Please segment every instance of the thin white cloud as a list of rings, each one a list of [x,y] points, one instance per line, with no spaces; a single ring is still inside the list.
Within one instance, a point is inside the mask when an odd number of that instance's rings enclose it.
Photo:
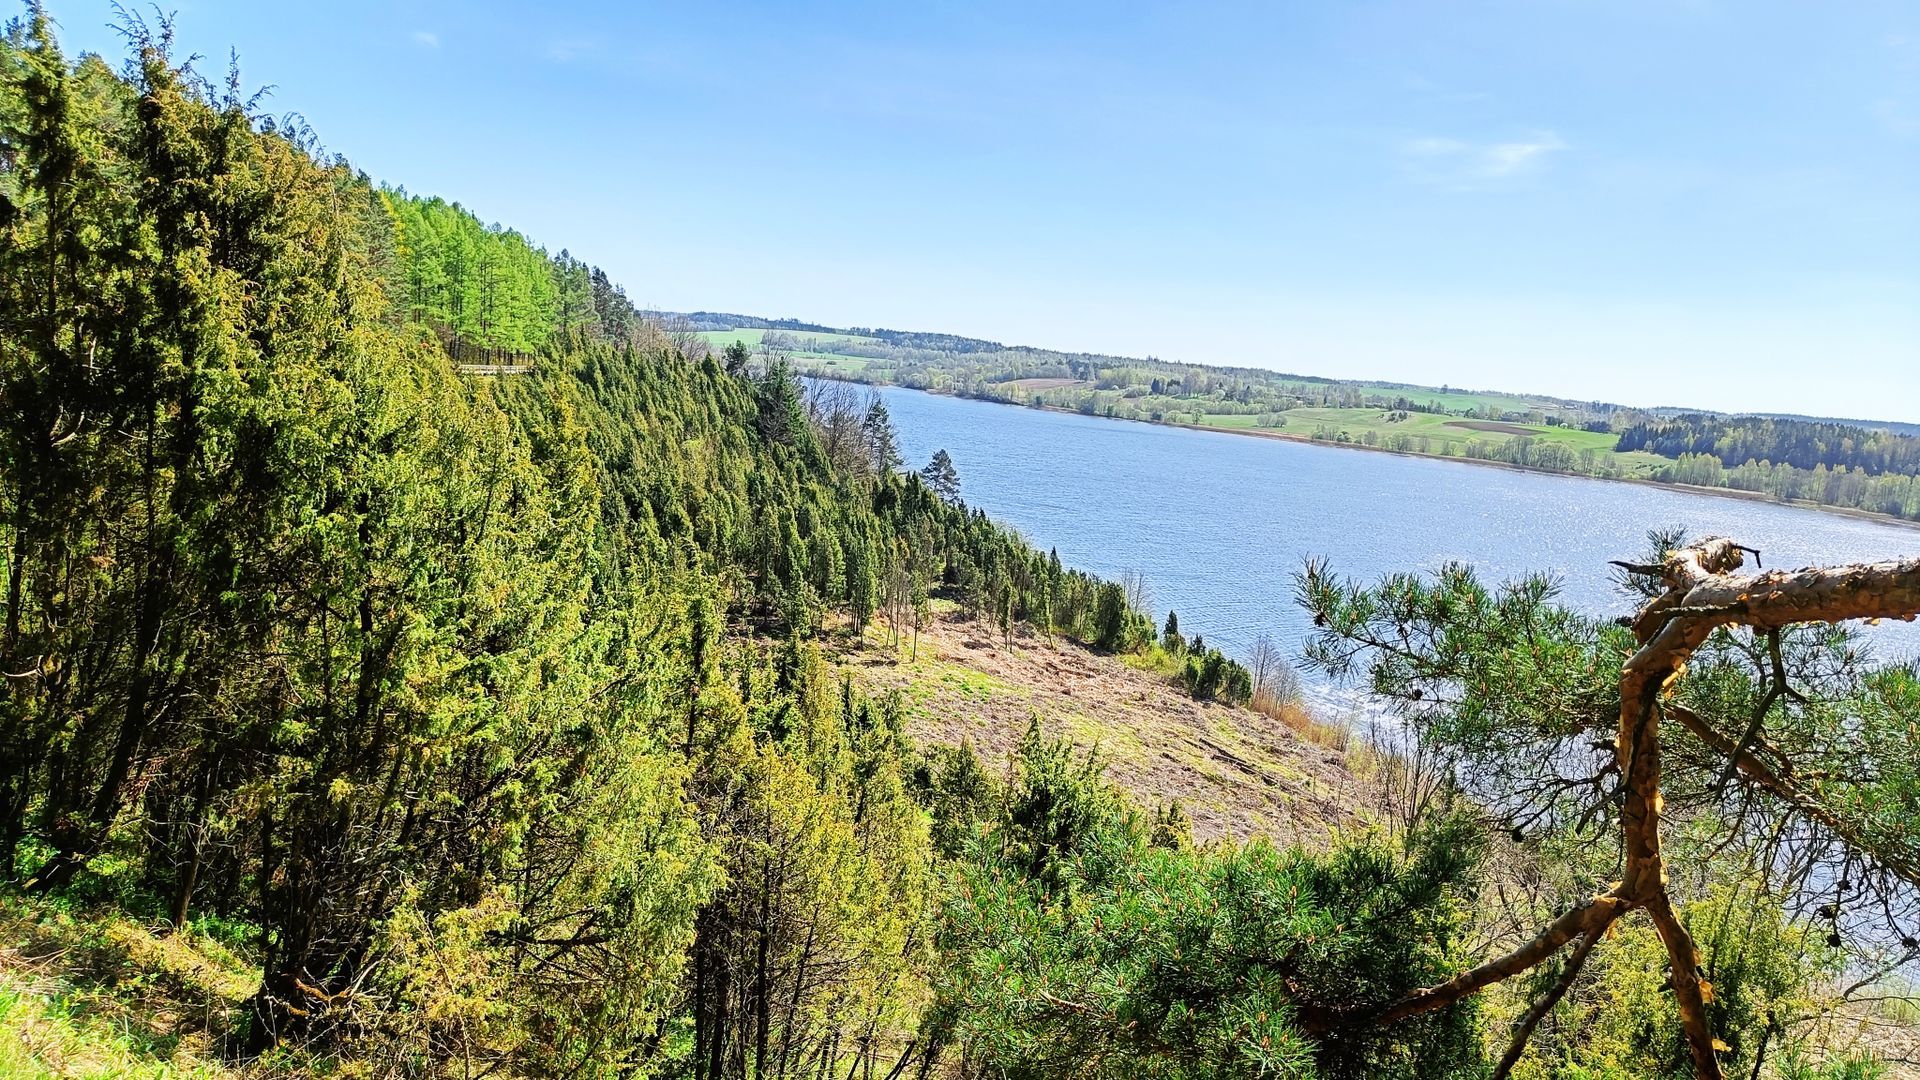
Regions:
[[[1908,140],[1920,135],[1920,111],[1916,111],[1910,104],[1895,98],[1883,98],[1875,103],[1872,110],[1875,117],[1886,132],[1897,140]]]
[[[602,43],[598,38],[587,37],[553,39],[548,42],[545,49],[545,54],[548,59],[555,62],[565,64],[600,50]]]
[[[1409,139],[1401,145],[1401,155],[1411,174],[1418,180],[1448,186],[1470,186],[1507,180],[1538,171],[1551,155],[1567,148],[1568,144],[1552,131],[1539,131],[1523,139],[1495,142],[1477,142],[1448,137],[1426,136]]]
[[[1419,157],[1442,157],[1463,154],[1471,149],[1468,143],[1455,139],[1436,137],[1420,137],[1408,141],[1403,148],[1406,154]]]
[[[1495,144],[1485,149],[1481,156],[1480,168],[1487,177],[1504,177],[1536,167],[1546,155],[1565,148],[1566,144],[1550,131],[1529,140]]]
[[[438,35],[432,31],[420,30],[414,32],[411,36],[415,43],[426,48],[436,49],[441,45]]]

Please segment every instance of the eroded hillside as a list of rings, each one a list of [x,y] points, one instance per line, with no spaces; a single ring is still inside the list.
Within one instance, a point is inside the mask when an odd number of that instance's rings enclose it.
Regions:
[[[896,651],[884,626],[871,627],[858,646],[846,647],[841,660],[871,692],[900,690],[908,707],[908,732],[917,742],[971,743],[991,767],[1005,762],[1034,716],[1049,734],[1098,751],[1111,777],[1148,809],[1177,799],[1192,819],[1196,841],[1266,835],[1284,841],[1323,842],[1332,830],[1358,824],[1373,795],[1370,784],[1352,770],[1332,730],[1290,724],[1253,710],[1194,700],[1156,674],[1063,640],[1050,642],[1029,630],[1018,630],[1009,649],[997,628],[950,613],[921,629],[917,651],[908,640]]]

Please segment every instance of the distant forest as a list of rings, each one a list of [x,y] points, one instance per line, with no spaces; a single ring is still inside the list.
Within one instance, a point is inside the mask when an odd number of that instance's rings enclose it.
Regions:
[[[1696,413],[1628,426],[1620,431],[1619,450],[1646,450],[1675,459],[1690,455],[1711,455],[1729,469],[1751,462],[1786,464],[1802,470],[1846,468],[1871,475],[1894,474],[1910,476],[1920,473],[1920,438],[1836,422],[1789,419],[1764,416],[1719,416]]]

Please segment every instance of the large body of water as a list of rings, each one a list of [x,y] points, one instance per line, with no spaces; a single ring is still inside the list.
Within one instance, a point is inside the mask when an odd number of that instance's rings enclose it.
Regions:
[[[1723,534],[1762,551],[1769,568],[1920,556],[1920,530],[1805,509],[1655,487],[1065,414],[890,388],[883,391],[909,464],[919,467],[940,447],[952,454],[967,501],[1019,530],[1041,548],[1056,548],[1066,564],[1110,577],[1136,570],[1148,581],[1159,620],[1170,607],[1179,613],[1182,630],[1237,653],[1266,631],[1295,656],[1309,624],[1293,600],[1293,577],[1308,557],[1324,557],[1343,575],[1369,580],[1398,570],[1432,571],[1448,560],[1472,563],[1491,581],[1543,570],[1559,577],[1567,604],[1594,614],[1625,614],[1634,604],[1611,583],[1609,559],[1639,556],[1652,528],[1683,524],[1692,535]],[[1891,625],[1873,633],[1883,653],[1920,652],[1917,628]]]

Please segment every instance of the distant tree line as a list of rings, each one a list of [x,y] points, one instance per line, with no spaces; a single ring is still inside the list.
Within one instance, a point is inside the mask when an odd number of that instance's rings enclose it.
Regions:
[[[1620,430],[1619,450],[1643,450],[1676,459],[1689,455],[1710,455],[1730,469],[1752,462],[1788,465],[1803,471],[1823,467],[1830,471],[1844,469],[1871,477],[1890,473],[1909,477],[1920,473],[1920,437],[1836,423],[1760,416],[1719,416],[1695,413],[1633,424]]]
[[[1631,409],[1603,402],[1537,398],[1450,408],[1445,387],[1431,397],[1397,384],[1339,380],[1266,370],[1003,346],[995,342],[878,330],[834,331],[821,327],[821,332],[858,332],[868,340],[834,342],[830,350],[868,360],[854,378],[970,397],[1145,422],[1204,425],[1224,417],[1251,417],[1260,428],[1281,429],[1295,409],[1376,409],[1392,414],[1431,413],[1481,420],[1619,434],[1614,452],[1642,451],[1674,462],[1636,473],[1652,480],[1731,488],[1904,517],[1920,516],[1920,497],[1911,481],[1920,470],[1920,439],[1896,424],[1874,426],[1783,416],[1734,416]],[[1406,453],[1447,455],[1606,478],[1627,476],[1633,465],[1610,452],[1528,437],[1475,439],[1464,443],[1405,433],[1344,435],[1336,425],[1301,432],[1321,441],[1359,443]]]
[[[1920,477],[1889,473],[1870,477],[1865,471],[1819,465],[1807,470],[1785,464],[1751,460],[1729,469],[1716,454],[1683,454],[1679,459],[1655,471],[1656,478],[1668,482],[1751,491],[1786,500],[1804,500],[1832,506],[1846,507],[1912,519],[1920,519]]]

